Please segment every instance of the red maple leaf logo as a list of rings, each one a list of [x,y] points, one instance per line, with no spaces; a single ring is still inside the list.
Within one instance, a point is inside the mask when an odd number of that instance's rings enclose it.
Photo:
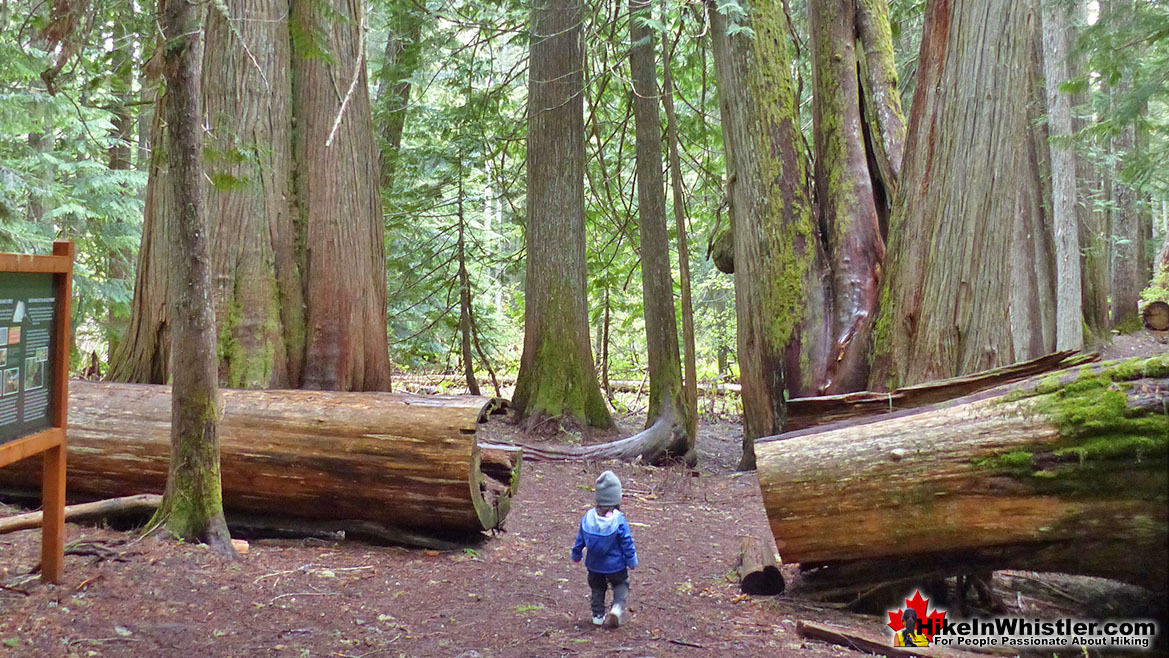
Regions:
[[[923,622],[921,626],[923,634],[931,641],[944,620],[947,612],[935,609],[927,614],[929,607],[929,600],[922,597],[919,591],[915,591],[913,598],[905,600],[906,607],[914,610],[918,619]],[[905,609],[899,609],[895,611],[888,611],[889,621],[888,625],[894,633],[901,631],[904,627],[902,616]]]

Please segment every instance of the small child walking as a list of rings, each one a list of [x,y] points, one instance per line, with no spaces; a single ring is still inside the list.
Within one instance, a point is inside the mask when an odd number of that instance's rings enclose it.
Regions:
[[[572,561],[579,562],[584,554],[591,594],[590,606],[594,625],[615,628],[625,621],[627,595],[629,588],[629,570],[636,568],[638,561],[630,528],[620,508],[622,493],[621,482],[613,472],[605,471],[596,479],[595,494],[596,506],[588,511],[582,518],[572,553]],[[606,615],[605,600],[609,585],[613,590],[613,604]]]

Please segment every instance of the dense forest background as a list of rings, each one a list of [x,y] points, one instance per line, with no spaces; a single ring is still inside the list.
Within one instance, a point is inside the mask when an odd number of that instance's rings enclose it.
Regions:
[[[292,220],[309,226],[322,215],[359,216],[362,188],[377,187],[376,228],[384,226],[385,302],[386,348],[393,373],[445,373],[455,382],[471,367],[480,381],[514,382],[524,345],[525,235],[529,203],[528,70],[535,11],[525,3],[406,0],[300,3],[214,1],[205,4],[203,81],[206,185],[225,200],[207,211],[227,213],[242,196],[263,197],[238,214],[272,222],[272,171],[285,170],[299,203]],[[676,148],[676,158],[662,156],[673,287],[680,296],[685,275],[691,290],[697,376],[703,382],[738,380],[741,358],[736,339],[735,282],[714,266],[731,219],[729,195],[735,181],[719,105],[715,53],[719,36],[764,41],[759,16],[777,15],[790,62],[799,139],[808,158],[807,189],[820,162],[813,116],[827,111],[813,95],[813,26],[806,0],[750,8],[733,0],[710,3],[661,1],[639,9],[634,20],[624,2],[592,2],[581,7],[585,248],[589,337],[602,389],[617,380],[643,380],[648,366],[641,270],[634,77],[630,69],[631,29],[642,29],[653,48],[663,152]],[[136,280],[146,269],[151,167],[160,167],[160,79],[155,7],[131,1],[0,2],[0,251],[43,252],[55,237],[77,242],[74,369],[94,375],[118,371],[119,348],[149,332],[131,325]],[[1084,274],[1082,319],[1088,344],[1139,327],[1135,304],[1119,313],[1109,306],[1134,287],[1149,300],[1169,294],[1165,271],[1149,285],[1169,222],[1169,4],[1154,0],[1044,1],[1028,19],[1037,24],[1039,11],[1060,16],[1067,57],[1056,84],[1070,111],[1070,134],[1042,137],[1073,154],[1078,178],[1073,198],[1080,235],[1078,251]],[[371,388],[370,381],[346,384],[308,368],[300,382],[271,376],[272,363],[295,365],[291,347],[266,356],[258,367],[239,356],[239,336],[283,330],[285,345],[307,340],[311,367],[313,338],[278,328],[287,311],[263,308],[258,319],[248,313],[287,292],[276,239],[255,257],[277,270],[271,290],[216,280],[236,297],[217,303],[220,359],[243,366],[221,365],[221,384],[237,386],[295,385]],[[891,0],[887,24],[898,91],[907,114],[917,82],[926,2]],[[255,129],[253,98],[292,106],[292,138]],[[303,289],[304,308],[343,289],[382,285],[346,264],[342,253],[332,289]],[[1039,206],[1059,206],[1051,185],[1054,162],[1045,157],[1035,164],[1044,189]],[[354,165],[351,156],[331,161],[327,149],[372,150],[379,166]],[[1026,103],[1043,97],[1042,78],[1008,90]],[[373,134],[356,134],[342,115],[370,112]],[[1032,106],[1024,128],[1044,131],[1053,112]],[[689,256],[680,270],[676,216],[684,218]],[[314,110],[312,84],[332,90],[332,105]],[[285,237],[292,252],[317,239],[311,229]],[[1039,58],[1054,36],[1037,27],[1030,31]],[[122,379],[148,380],[164,372],[155,362]],[[999,72],[975,71],[969,79],[972,89]],[[296,142],[314,130],[324,144],[313,147]],[[330,189],[302,187],[331,172]],[[281,35],[264,31],[275,22],[284,26]],[[816,217],[829,212],[821,193]],[[1009,177],[987,185],[1020,185]],[[679,328],[687,311],[675,304]]]

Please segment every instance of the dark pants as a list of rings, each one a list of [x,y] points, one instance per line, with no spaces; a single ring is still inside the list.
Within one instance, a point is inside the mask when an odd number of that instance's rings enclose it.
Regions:
[[[598,573],[590,570],[588,574],[588,583],[591,589],[591,597],[590,604],[593,617],[599,617],[605,615],[605,599],[608,586],[612,586],[613,592],[613,605],[621,605],[623,609],[626,605],[626,601],[629,588],[629,576],[627,568],[619,572],[607,574]]]

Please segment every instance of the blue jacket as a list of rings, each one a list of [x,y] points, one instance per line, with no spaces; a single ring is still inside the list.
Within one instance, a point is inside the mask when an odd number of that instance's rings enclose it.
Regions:
[[[588,511],[582,519],[575,544],[572,550],[572,561],[579,562],[582,558],[582,553],[587,549],[585,564],[589,571],[605,574],[621,572],[623,569],[636,567],[638,563],[636,551],[630,529],[622,512],[616,509],[606,517],[598,516],[594,507]]]

